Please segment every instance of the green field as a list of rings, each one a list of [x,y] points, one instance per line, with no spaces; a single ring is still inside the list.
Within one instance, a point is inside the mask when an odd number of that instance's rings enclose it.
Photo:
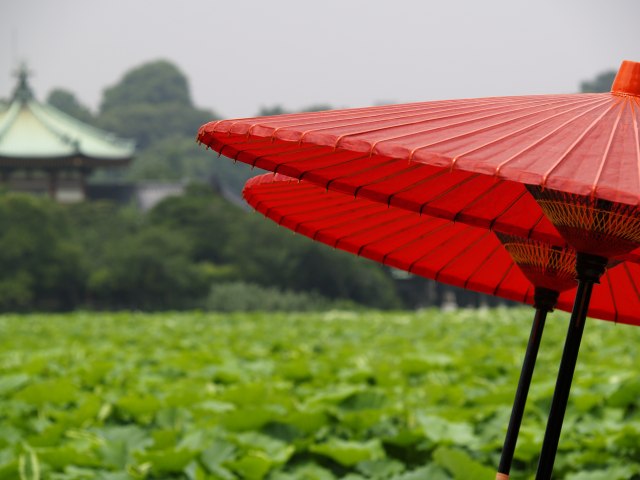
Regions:
[[[136,313],[0,316],[0,479],[231,479],[308,480],[382,478],[401,480],[493,480],[533,312],[529,309],[443,312],[432,310],[419,313],[335,312],[312,314],[252,314],[222,315],[199,313],[140,314]],[[640,329],[598,321],[588,321],[556,465],[557,480],[640,479],[640,341]],[[512,479],[532,479],[543,433],[568,316],[556,312],[549,318],[516,456]]]

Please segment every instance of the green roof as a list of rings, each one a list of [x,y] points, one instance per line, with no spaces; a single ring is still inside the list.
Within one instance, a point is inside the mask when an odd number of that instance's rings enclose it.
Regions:
[[[18,85],[9,104],[0,104],[0,163],[5,164],[9,163],[13,166],[28,165],[34,161],[41,165],[46,164],[47,160],[77,165],[88,164],[95,166],[126,163],[132,158],[135,149],[133,141],[122,139],[80,121],[47,104],[39,103],[35,98],[28,84],[26,69],[20,68]]]

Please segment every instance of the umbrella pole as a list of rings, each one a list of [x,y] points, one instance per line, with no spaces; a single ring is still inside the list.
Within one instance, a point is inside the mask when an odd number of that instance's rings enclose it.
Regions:
[[[555,389],[542,447],[536,476],[536,480],[550,480],[557,451],[563,421],[576,364],[592,291],[593,284],[598,282],[606,267],[607,259],[595,255],[578,253],[576,267],[578,282],[578,288],[571,316]]]
[[[540,287],[536,287],[534,294],[534,306],[536,310],[526,350],[509,422],[502,451],[496,480],[508,480],[515,449],[533,373],[547,315],[554,308],[560,292]]]

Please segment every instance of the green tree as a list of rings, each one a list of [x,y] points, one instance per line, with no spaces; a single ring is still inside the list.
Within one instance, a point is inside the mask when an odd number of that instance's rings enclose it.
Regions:
[[[0,198],[0,310],[7,311],[39,309],[52,310],[73,309],[82,300],[87,272],[81,249],[70,240],[71,234],[67,215],[63,208],[47,199],[21,194],[2,194]]]
[[[609,92],[616,75],[616,71],[607,71],[597,75],[594,79],[581,82],[581,93],[596,93]]]
[[[50,92],[47,98],[47,103],[52,106],[81,121],[90,124],[95,124],[95,118],[89,109],[78,101],[74,94],[64,89],[57,88]]]
[[[153,310],[193,308],[199,300],[205,296],[209,288],[209,282],[206,269],[190,260],[186,237],[182,233],[164,228],[146,227],[133,234],[119,238],[105,246],[104,253],[99,266],[92,270],[89,279],[88,288],[92,304],[99,307]]]
[[[277,226],[260,215],[247,215],[244,222],[234,222],[229,229],[229,234],[234,240],[227,243],[227,256],[235,266],[241,280],[266,286],[274,286],[284,290],[314,292],[324,297],[335,299],[347,299],[366,305],[383,308],[395,308],[401,305],[394,282],[382,266],[314,242],[305,237],[293,235],[291,231]]]
[[[160,60],[144,64],[126,73],[119,83],[105,90],[97,122],[103,128],[124,137],[131,137],[136,139],[139,151],[143,150],[155,142],[173,135],[180,135],[193,139],[199,127],[216,117],[212,112],[195,108],[192,103],[187,79],[179,69],[168,61]]]
[[[133,104],[155,104],[174,103],[188,107],[192,106],[187,79],[177,67],[165,59],[146,63],[127,72],[119,83],[105,90],[100,108],[101,113]]]
[[[164,227],[173,231],[180,231],[185,235],[190,257],[195,261],[205,261],[215,263],[229,263],[229,259],[226,255],[230,242],[234,241],[232,235],[232,224],[245,224],[244,219],[246,212],[224,200],[220,195],[207,186],[194,184],[189,186],[185,195],[178,197],[170,197],[156,205],[149,214],[149,221],[152,225]]]

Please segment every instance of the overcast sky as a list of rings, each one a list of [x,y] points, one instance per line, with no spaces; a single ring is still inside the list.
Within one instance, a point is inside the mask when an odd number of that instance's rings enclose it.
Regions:
[[[616,69],[623,59],[640,61],[640,0],[468,0],[464,1],[396,0],[246,0],[242,1],[194,0],[0,0],[0,97],[8,97],[16,81],[11,72],[24,59],[34,73],[32,83],[37,96],[43,100],[51,89],[59,86],[75,93],[80,101],[96,110],[104,88],[116,84],[127,70],[158,58],[174,62],[188,77],[196,105],[214,110],[223,117],[253,116],[261,106],[281,105],[292,110],[319,103],[340,107],[354,107],[386,102],[404,102],[482,96],[577,92],[581,80],[590,79],[602,71]]]

